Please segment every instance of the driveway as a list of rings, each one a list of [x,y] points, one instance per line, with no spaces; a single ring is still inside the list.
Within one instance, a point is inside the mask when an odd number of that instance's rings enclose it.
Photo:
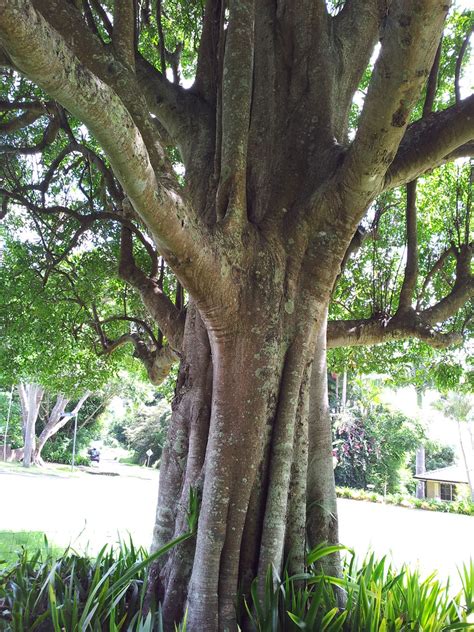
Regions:
[[[398,568],[405,562],[413,568],[418,565],[424,577],[436,569],[440,578],[449,579],[456,588],[461,586],[456,569],[471,558],[474,560],[474,517],[400,507],[346,499],[338,499],[338,507],[341,542],[355,550],[360,558],[370,549],[379,557],[387,554]]]
[[[60,546],[72,545],[75,549],[97,551],[105,542],[116,543],[119,535],[124,539],[131,533],[135,543],[148,547],[150,543],[156,505],[159,475],[157,471],[122,466],[112,463],[101,462],[100,468],[92,473],[78,472],[71,476],[63,472],[42,474],[19,471],[5,471],[0,468],[0,485],[3,509],[0,513],[0,530],[19,530],[43,531],[51,542]]]
[[[44,531],[52,543],[62,546],[70,544],[80,550],[97,551],[105,542],[116,543],[119,535],[125,539],[130,532],[135,543],[148,547],[151,540],[158,486],[158,471],[128,467],[106,462],[101,464],[101,469],[116,475],[105,475],[81,473],[70,476],[64,473],[48,475],[0,469],[0,485],[3,509],[0,513],[0,530],[13,530]],[[419,564],[424,576],[436,569],[444,579],[450,577],[458,584],[456,567],[474,557],[474,517],[431,512],[345,499],[340,499],[338,503],[340,520],[340,541],[355,550],[360,558],[371,548],[379,558],[387,553],[398,567],[405,562],[411,565]]]

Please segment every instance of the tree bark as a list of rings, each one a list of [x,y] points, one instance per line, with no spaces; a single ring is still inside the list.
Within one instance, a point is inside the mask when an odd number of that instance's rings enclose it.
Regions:
[[[19,386],[20,401],[22,414],[24,446],[23,451],[23,465],[26,469],[31,465],[35,449],[36,439],[35,431],[36,423],[38,417],[40,405],[44,394],[44,390],[40,385],[32,383],[21,383]]]
[[[312,547],[322,542],[336,545],[339,541],[338,529],[337,506],[333,462],[333,447],[331,422],[329,412],[327,381],[326,348],[325,322],[317,338],[312,371],[310,393],[309,424],[309,452],[310,456],[308,470],[307,517],[308,543]],[[341,569],[339,556],[334,554],[323,560],[324,570],[329,574],[339,576]]]

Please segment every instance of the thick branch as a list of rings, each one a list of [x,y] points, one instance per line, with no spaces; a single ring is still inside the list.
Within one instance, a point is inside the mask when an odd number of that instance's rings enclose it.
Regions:
[[[177,352],[181,351],[184,332],[184,323],[185,317],[184,312],[178,310],[166,294],[162,291],[157,282],[149,278],[136,264],[133,256],[132,235],[128,228],[123,228],[121,236],[121,247],[119,273],[122,278],[139,291],[143,302],[149,314],[155,321],[172,346]]]
[[[355,138],[344,163],[343,172],[345,183],[352,195],[357,195],[365,203],[382,188],[386,172],[394,157],[404,133],[411,112],[416,103],[424,82],[430,73],[449,4],[443,0],[400,0],[392,4],[385,21],[381,50],[374,69]]]
[[[134,71],[135,63],[135,0],[114,0],[114,7],[113,36],[113,44],[119,60],[130,69]]]
[[[152,233],[161,253],[166,257],[185,286],[199,297],[209,294],[209,288],[200,288],[199,279],[203,280],[207,275],[199,274],[199,269],[213,269],[214,278],[220,278],[219,262],[206,246],[208,240],[203,227],[198,230],[199,220],[177,192],[164,180],[158,181],[146,145],[129,112],[115,92],[87,69],[72,53],[63,39],[26,0],[0,0],[2,19],[0,27],[0,41],[18,68],[87,125],[108,156],[115,173],[132,204]],[[159,148],[164,168],[165,162],[163,150]]]
[[[133,344],[135,351],[134,355],[142,362],[146,369],[149,378],[152,383],[157,386],[162,383],[169,373],[173,365],[179,358],[175,351],[168,345],[158,349],[149,349],[137,334],[124,334],[117,339],[112,341],[107,340],[103,350],[107,353],[110,353],[121,346],[128,343]]]
[[[474,101],[474,95],[440,112],[436,112],[410,125],[407,130],[385,179],[384,189],[397,187],[417,177],[427,171],[458,157],[474,155]]]
[[[229,25],[226,38],[222,86],[222,131],[220,175],[217,204],[217,217],[221,220],[227,213],[240,224],[246,220],[246,180],[247,146],[252,88],[254,41],[254,0],[229,0]]]
[[[417,282],[418,272],[418,251],[417,228],[416,185],[416,180],[407,184],[406,191],[406,223],[407,253],[404,277],[399,299],[399,310],[402,312],[411,308]]]
[[[338,83],[339,99],[337,104],[350,103],[362,76],[369,62],[378,38],[380,26],[387,11],[387,0],[346,0],[343,9],[332,19],[335,46],[339,48],[343,70],[339,72]]]
[[[458,333],[445,333],[437,332],[419,322],[411,322],[393,318],[387,322],[375,319],[367,319],[340,321],[332,321],[328,323],[327,338],[327,348],[333,348],[351,346],[367,346],[381,344],[388,342],[416,338],[435,348],[444,348],[462,342],[462,335]]]

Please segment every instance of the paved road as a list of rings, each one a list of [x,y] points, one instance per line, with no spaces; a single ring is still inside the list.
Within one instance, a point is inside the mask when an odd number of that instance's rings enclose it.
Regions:
[[[124,537],[131,532],[135,543],[149,546],[155,510],[159,474],[151,470],[129,469],[104,462],[100,468],[109,471],[115,470],[121,476],[102,476],[82,473],[76,477],[54,476],[0,471],[0,489],[3,508],[0,512],[0,530],[21,530],[44,531],[53,542],[64,547],[70,543],[76,548],[84,550],[89,542],[89,550],[95,551],[105,542],[116,542],[118,532]],[[379,556],[389,553],[398,567],[405,561],[413,565],[417,562],[425,575],[437,569],[442,577],[456,578],[456,567],[474,556],[474,518],[452,514],[447,514],[341,499],[339,505],[341,541],[356,550],[361,558],[370,547]]]

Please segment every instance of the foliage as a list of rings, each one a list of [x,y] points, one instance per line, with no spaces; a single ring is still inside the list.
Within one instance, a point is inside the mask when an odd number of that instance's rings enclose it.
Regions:
[[[338,282],[330,309],[330,319],[377,318],[387,324],[398,310],[398,299],[404,276],[406,251],[406,228],[404,219],[406,196],[404,190],[398,189],[383,194],[374,205],[364,224],[365,233],[361,246],[349,260]],[[418,307],[424,308],[438,300],[448,292],[452,286],[456,269],[455,257],[449,255],[450,249],[462,243],[465,231],[469,232],[470,210],[472,206],[472,162],[447,165],[420,179],[417,190],[417,225],[419,277],[414,299]],[[467,342],[464,348],[436,349],[419,340],[390,341],[379,347],[349,346],[328,351],[328,364],[331,371],[356,370],[358,374],[383,373],[391,376],[394,384],[401,385],[411,384],[424,389],[429,381],[439,390],[466,388],[472,390],[474,376]],[[447,321],[443,327],[445,331],[463,331],[466,342],[472,335],[472,306],[468,302],[455,316]],[[433,274],[439,260],[444,262],[437,274]],[[465,16],[459,18],[461,24],[465,23]]]
[[[2,290],[0,297],[0,377],[5,385],[16,384],[21,381],[37,382],[50,391],[75,395],[79,389],[96,390],[110,377],[111,366],[101,357],[96,354],[90,342],[90,335],[84,323],[85,315],[70,301],[61,300],[64,293],[64,280],[54,277],[50,283],[45,284],[39,273],[35,260],[26,243],[7,241],[3,251],[2,266],[0,266],[0,283]]]
[[[365,410],[359,403],[333,416],[334,441],[338,463],[335,470],[336,484],[365,489],[369,484],[374,486],[377,491],[395,492],[399,490],[401,482],[400,471],[410,453],[414,451],[423,438],[423,430],[417,422],[380,404]]]
[[[412,571],[406,566],[399,571],[392,568],[385,558],[377,561],[372,554],[359,566],[353,553],[347,556],[344,566],[342,579],[327,576],[321,573],[317,564],[322,558],[344,547],[326,547],[322,545],[308,553],[308,571],[302,575],[290,576],[285,572],[281,578],[270,568],[267,573],[263,600],[258,599],[256,583],[252,586],[250,598],[246,602],[246,610],[255,631],[268,632],[307,630],[361,632],[401,632],[407,630],[429,630],[433,632],[470,628],[473,615],[474,567],[472,562],[460,571],[464,587],[455,597],[450,597],[446,589],[434,574],[423,580],[418,570]],[[344,608],[337,596],[344,594]]]
[[[361,489],[357,489],[346,487],[339,487],[335,489],[338,497],[359,500],[396,505],[408,508],[412,508],[443,512],[444,513],[454,513],[463,515],[474,516],[474,504],[467,499],[463,499],[454,501],[444,501],[436,499],[420,499],[402,494],[392,494],[382,495],[375,492]]]
[[[162,399],[152,406],[143,406],[131,424],[126,426],[124,430],[127,447],[134,452],[136,462],[143,464],[147,459],[146,451],[151,449],[153,453],[150,462],[155,464],[159,463],[167,433],[169,421],[171,414],[171,409],[166,401]]]
[[[468,628],[474,612],[474,563],[466,564],[460,571],[462,590],[452,597],[433,574],[424,580],[419,573],[404,567],[398,572],[390,566],[385,557],[378,561],[371,555],[360,566],[350,550],[345,560],[342,579],[321,574],[319,564],[324,557],[345,548],[321,545],[308,553],[306,573],[290,577],[286,571],[280,579],[270,568],[267,573],[263,599],[258,599],[256,581],[240,610],[241,623],[250,624],[252,629],[259,632],[310,630],[360,632],[377,632],[413,630],[429,630],[433,632]],[[51,551],[30,555],[24,550],[16,562],[0,570],[0,619],[6,632],[22,632],[26,629],[40,632],[65,629],[69,632],[119,630],[159,632],[161,628],[160,608],[153,604],[148,615],[144,615],[144,602],[147,586],[147,568],[149,563],[189,536],[189,532],[150,556],[142,549],[135,549],[132,543],[121,543],[118,553],[104,547],[95,559],[81,557],[69,550],[57,559]],[[345,605],[341,607],[339,596],[345,595]],[[185,631],[185,620],[178,629]]]
[[[174,370],[171,375],[157,388],[139,380],[132,374],[119,373],[120,385],[116,392],[121,401],[121,411],[117,411],[114,406],[106,410],[104,416],[104,425],[108,427],[108,437],[133,452],[133,462],[143,464],[147,459],[146,453],[150,448],[153,452],[151,463],[158,463],[161,455],[166,436],[171,410],[169,402],[171,395]]]
[[[13,390],[12,396],[12,403],[8,428],[7,444],[10,444],[12,448],[19,448],[23,445],[22,430],[20,405],[16,390]],[[0,390],[0,450],[2,449],[6,430],[6,425],[10,403],[10,398],[11,392]]]
[[[82,632],[86,630],[103,631],[105,624],[110,631],[129,630],[143,631],[157,629],[154,623],[159,621],[160,611],[153,604],[149,615],[144,615],[144,602],[147,589],[147,569],[152,561],[162,556],[174,546],[191,537],[192,533],[185,533],[149,556],[143,548],[135,549],[132,543],[121,543],[118,555],[109,547],[104,547],[95,559],[79,556],[69,549],[59,559],[50,551],[45,554],[39,551],[32,555],[25,550],[21,553],[17,562],[0,571],[0,620],[3,630],[10,632],[21,632],[25,630]]]

